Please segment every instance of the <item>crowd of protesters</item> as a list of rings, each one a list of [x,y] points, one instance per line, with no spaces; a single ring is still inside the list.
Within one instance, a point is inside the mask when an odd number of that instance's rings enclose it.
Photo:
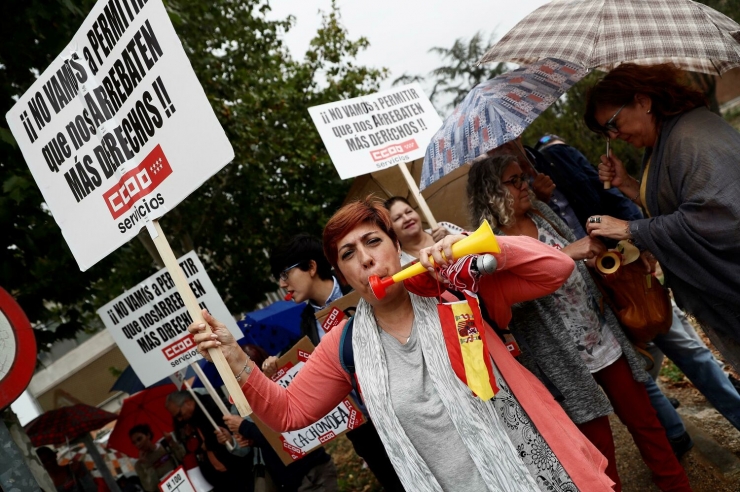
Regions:
[[[453,259],[452,246],[468,236],[461,227],[446,223],[428,231],[409,201],[397,196],[382,203],[371,197],[344,205],[326,224],[322,240],[299,233],[270,254],[270,269],[277,283],[297,303],[305,303],[299,329],[317,348],[287,389],[269,379],[277,371],[277,358],[254,346],[239,347],[225,326],[204,310],[203,317],[213,332],[207,335],[204,322],[188,327],[204,357],[209,348],[220,348],[257,417],[276,432],[295,430],[315,422],[351,393],[365,415],[365,425],[346,433],[354,448],[387,491],[597,491],[622,490],[608,415],[614,413],[626,426],[660,491],[690,491],[690,483],[679,460],[694,444],[671,400],[665,397],[653,379],[665,353],[733,426],[740,429],[740,397],[736,386],[697,335],[684,312],[689,313],[736,369],[740,327],[740,134],[707,108],[702,94],[681,82],[680,73],[670,65],[647,67],[624,63],[606,75],[588,93],[585,120],[590,130],[646,150],[639,180],[629,175],[617,155],[603,155],[596,169],[580,152],[557,135],[545,135],[531,148],[516,139],[475,160],[469,170],[467,192],[470,225],[490,222],[501,252],[492,252],[495,272],[482,271],[483,252]],[[158,481],[177,466],[198,467],[216,490],[338,491],[337,468],[323,447],[286,467],[253,420],[228,414],[216,431],[190,393],[182,391],[169,395],[166,406],[173,418],[176,434],[154,444],[148,426],[133,427],[129,435],[141,454],[136,469],[145,491],[157,490]],[[671,329],[637,348],[613,310],[605,304],[592,276],[597,257],[623,239],[638,247],[647,275],[661,268],[674,300]],[[484,358],[495,397],[477,396],[455,370],[442,327],[446,319],[438,304],[464,301],[475,304],[472,314],[482,317],[479,338],[487,340]],[[361,297],[353,318],[326,333],[315,314],[353,289]],[[381,299],[370,289],[369,275],[390,276],[416,260],[431,272],[392,285]],[[53,468],[58,490],[88,490],[64,486],[90,480],[71,469]],[[206,410],[221,420],[221,413],[208,395],[200,397]],[[38,451],[45,463],[50,460],[48,449]]]

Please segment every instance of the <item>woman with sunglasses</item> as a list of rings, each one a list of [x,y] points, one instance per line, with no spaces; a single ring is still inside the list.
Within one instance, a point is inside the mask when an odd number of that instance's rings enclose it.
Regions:
[[[643,362],[632,348],[613,313],[606,306],[602,312],[597,301],[598,291],[585,265],[606,249],[601,241],[587,236],[577,241],[567,225],[545,204],[535,199],[517,158],[511,155],[500,155],[475,162],[469,171],[467,189],[471,224],[487,219],[498,236],[529,236],[565,253],[575,261],[577,267],[561,287],[552,294],[514,305],[508,327],[519,345],[521,354],[518,358],[522,364],[548,384],[563,408],[585,436],[603,453],[609,462],[606,472],[616,484],[615,491],[622,489],[615,461],[615,449],[608,416],[613,410],[628,428],[645,462],[653,473],[653,480],[662,491],[691,491],[685,472],[674,455],[664,429],[658,420],[643,383],[649,377],[643,369]],[[491,310],[497,301],[482,293],[481,298],[486,308]]]
[[[601,181],[609,181],[646,212],[647,218],[628,222],[607,216],[591,217],[587,225],[588,234],[620,240],[629,239],[642,250],[647,250],[659,261],[677,304],[684,310],[696,317],[714,344],[736,369],[740,371],[740,198],[740,134],[720,117],[708,111],[704,94],[683,83],[681,72],[671,65],[641,66],[624,63],[608,74],[589,91],[585,117],[586,124],[592,130],[609,138],[618,138],[645,150],[639,181],[628,175],[622,162],[614,155],[602,156],[599,171]]]

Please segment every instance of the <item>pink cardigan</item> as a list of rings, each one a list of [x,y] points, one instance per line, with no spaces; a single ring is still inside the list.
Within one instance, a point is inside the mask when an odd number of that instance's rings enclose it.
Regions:
[[[339,344],[344,322],[328,333],[287,389],[274,383],[259,371],[253,371],[241,387],[255,414],[270,427],[280,432],[302,428],[320,419],[347,395],[352,389],[350,377],[342,368],[339,359]],[[538,379],[512,357],[495,332],[486,324],[489,351],[499,370],[520,403],[579,489],[587,492],[612,491],[612,482],[604,472],[608,461],[581,433]],[[489,299],[498,299],[495,303],[488,302],[490,316],[502,327],[507,326],[511,318],[510,305],[551,294],[568,278],[575,266],[572,259],[555,249],[527,236],[496,237],[503,251],[496,255],[498,262],[498,272],[482,278],[479,294]],[[404,283],[410,292],[425,296],[438,296],[437,282],[429,275],[420,275]]]

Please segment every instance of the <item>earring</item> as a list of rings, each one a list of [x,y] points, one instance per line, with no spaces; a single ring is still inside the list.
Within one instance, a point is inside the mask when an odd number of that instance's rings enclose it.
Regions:
[[[647,112],[649,115],[651,113],[651,109],[648,109]]]

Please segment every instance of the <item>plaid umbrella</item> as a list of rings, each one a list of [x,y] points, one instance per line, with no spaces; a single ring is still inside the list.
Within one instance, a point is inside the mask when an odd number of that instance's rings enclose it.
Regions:
[[[740,25],[710,7],[690,0],[555,0],[531,12],[485,54],[480,62],[505,61],[526,64],[548,57],[576,62],[586,68],[598,68],[609,70],[619,63],[628,61],[648,65],[671,62],[686,70],[714,74],[721,74],[740,65]]]
[[[151,428],[153,435],[152,441],[155,442],[173,430],[173,418],[165,406],[166,397],[177,389],[173,383],[143,390],[123,400],[116,424],[108,440],[108,447],[119,451],[131,457],[138,458],[138,449],[131,443],[128,433],[131,428],[140,424],[147,424]]]
[[[51,445],[61,444],[75,439],[93,430],[97,430],[109,422],[117,419],[117,415],[86,404],[77,404],[45,412],[26,426],[25,429],[34,446]]]
[[[441,129],[435,134],[427,148],[421,175],[420,190],[425,188],[440,178],[450,173],[462,165],[487,152],[519,137],[527,126],[573,85],[589,72],[576,64],[553,59],[546,59],[541,62],[517,69],[484,82],[475,87],[445,120]]]

